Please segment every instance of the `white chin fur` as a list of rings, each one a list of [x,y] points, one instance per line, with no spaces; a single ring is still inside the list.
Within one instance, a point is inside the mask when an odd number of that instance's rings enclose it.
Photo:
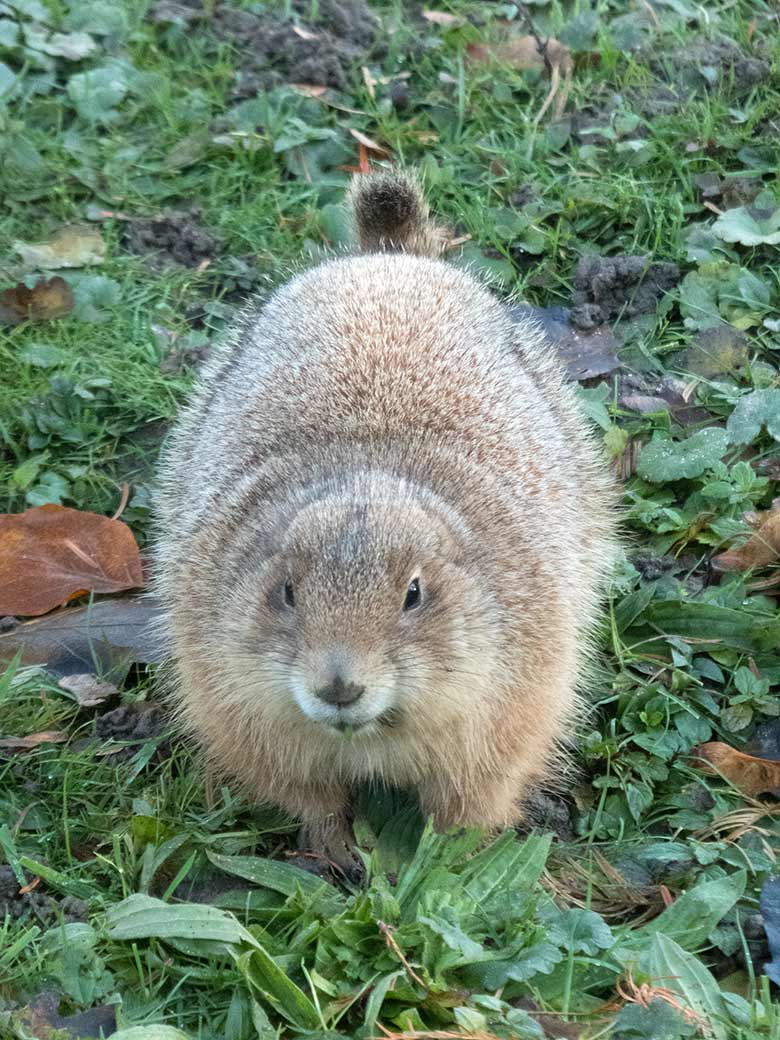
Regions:
[[[313,721],[336,728],[353,727],[357,729],[364,727],[374,729],[369,725],[393,705],[392,696],[384,691],[377,692],[368,697],[363,697],[356,705],[341,709],[325,703],[311,694],[302,684],[294,683],[292,687],[292,693],[296,703],[306,717]]]

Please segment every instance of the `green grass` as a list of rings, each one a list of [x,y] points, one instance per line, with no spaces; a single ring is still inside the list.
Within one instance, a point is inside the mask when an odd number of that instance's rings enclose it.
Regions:
[[[778,805],[750,799],[694,766],[691,749],[712,739],[750,750],[761,732],[777,740],[780,628],[773,569],[707,582],[707,559],[745,536],[744,511],[768,509],[777,491],[780,419],[778,247],[780,67],[776,13],[770,4],[720,0],[707,8],[661,1],[652,10],[620,0],[519,6],[459,0],[440,5],[466,22],[448,30],[420,20],[409,4],[376,5],[385,48],[364,59],[376,79],[408,71],[409,105],[396,111],[382,82],[372,98],[358,67],[323,103],[282,86],[240,102],[231,93],[245,55],[201,26],[183,30],[156,24],[144,3],[47,3],[48,28],[91,31],[97,47],[80,62],[43,56],[17,33],[36,16],[34,4],[13,0],[0,6],[0,266],[3,289],[36,274],[21,267],[12,247],[107,210],[137,218],[198,206],[200,223],[220,244],[206,267],[156,266],[127,250],[125,219],[100,220],[107,256],[101,266],[65,274],[79,299],[73,316],[0,329],[0,508],[13,513],[49,500],[110,515],[130,484],[125,519],[145,544],[156,453],[192,378],[192,365],[172,366],[166,355],[216,340],[246,294],[266,292],[307,259],[346,244],[339,204],[358,150],[349,128],[367,133],[422,172],[434,211],[469,242],[460,260],[492,280],[497,292],[542,307],[570,304],[574,271],[583,254],[642,255],[679,264],[683,281],[648,314],[616,316],[620,359],[651,397],[664,376],[680,377],[698,411],[687,426],[660,406],[641,415],[621,402],[626,388],[613,378],[582,389],[583,404],[615,456],[643,447],[626,481],[628,552],[615,577],[593,689],[594,713],[579,738],[578,767],[566,804],[571,827],[547,845],[548,820],[530,837],[507,837],[475,857],[476,836],[433,837],[400,795],[365,792],[358,826],[368,871],[365,890],[318,886],[286,861],[294,827],[273,812],[247,806],[224,788],[208,803],[197,757],[159,737],[118,747],[96,736],[96,719],[115,704],[80,711],[49,676],[13,662],[0,680],[0,737],[65,730],[69,741],[0,755],[0,858],[17,878],[0,903],[14,910],[0,927],[0,1036],[54,1036],[31,1023],[29,1007],[45,989],[58,993],[63,1017],[112,1004],[119,1027],[165,1023],[201,1040],[305,1035],[363,1037],[415,1029],[537,1038],[567,1017],[589,1038],[694,1036],[698,1027],[658,994],[648,1008],[618,998],[615,986],[675,990],[674,1001],[711,1021],[715,1037],[780,1040],[776,995],[761,968],[767,956],[757,916],[759,893],[780,849]],[[564,119],[535,119],[549,86],[545,74],[472,63],[466,47],[498,36],[501,18],[571,46],[576,68]],[[695,179],[702,174],[760,179],[764,242],[725,241]],[[684,63],[702,41],[726,38],[767,64],[753,88]],[[717,323],[744,363],[701,369],[706,329]],[[122,683],[121,704],[144,704],[158,697],[154,674],[135,667]],[[664,57],[673,76],[688,76],[678,103],[657,107]],[[37,877],[34,906],[15,896],[16,887]],[[109,80],[72,80],[114,62]],[[760,404],[765,425],[745,420]],[[714,196],[721,211],[739,206]]]

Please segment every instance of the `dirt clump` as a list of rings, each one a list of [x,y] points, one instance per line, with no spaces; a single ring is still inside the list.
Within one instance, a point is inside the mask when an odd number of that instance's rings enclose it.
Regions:
[[[594,255],[581,257],[573,278],[574,292],[572,296],[571,322],[578,328],[585,330],[593,329],[620,316],[631,317],[654,311],[661,297],[679,282],[680,272],[676,264],[667,262],[649,262],[644,256],[622,256],[608,257]]]
[[[219,239],[201,224],[199,207],[193,206],[186,211],[172,212],[149,218],[141,218],[128,221],[125,230],[125,246],[131,253],[147,257],[151,266],[158,271],[174,266],[196,268],[205,261],[211,261],[220,248]]]
[[[95,734],[101,742],[115,741],[130,744],[111,755],[112,762],[123,761],[135,755],[140,744],[150,740],[160,741],[151,762],[160,762],[172,755],[172,741],[164,737],[168,728],[165,716],[160,704],[139,702],[125,705],[104,714],[95,720]]]
[[[222,41],[235,47],[241,65],[231,95],[237,99],[252,97],[283,82],[307,83],[342,89],[346,88],[350,67],[376,44],[378,20],[364,0],[320,0],[315,18],[311,18],[311,6],[308,0],[294,0],[292,7],[294,19],[281,17],[270,12],[259,14],[218,3],[207,13],[201,0],[161,0],[152,8],[152,17],[159,22],[188,27],[201,22]]]
[[[20,885],[10,866],[0,866],[0,919],[8,916],[12,921],[32,917],[45,926],[52,926],[62,919],[67,923],[86,921],[87,907],[84,901],[70,896],[58,899],[36,888],[28,892],[20,892]]]
[[[700,38],[692,41],[684,47],[659,57],[654,54],[649,55],[651,69],[661,80],[665,80],[683,101],[686,94],[723,87],[733,96],[743,96],[766,79],[770,70],[769,63],[762,58],[745,54],[733,40],[723,38],[715,40]]]

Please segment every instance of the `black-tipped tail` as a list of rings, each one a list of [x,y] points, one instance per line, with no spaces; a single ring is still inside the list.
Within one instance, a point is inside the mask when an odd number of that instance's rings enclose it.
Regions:
[[[412,175],[396,171],[355,175],[348,198],[353,212],[359,247],[363,253],[388,252],[405,252],[433,257],[442,251],[443,240],[441,230],[430,220],[428,207],[420,186]]]

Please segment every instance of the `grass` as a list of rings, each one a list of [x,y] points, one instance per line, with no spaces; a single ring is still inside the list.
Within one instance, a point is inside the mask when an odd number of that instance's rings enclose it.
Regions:
[[[592,695],[596,712],[580,738],[577,777],[551,843],[556,804],[531,837],[506,837],[477,855],[476,836],[435,837],[399,794],[365,792],[358,826],[368,868],[365,890],[318,884],[287,861],[293,825],[220,789],[207,801],[200,767],[189,749],[99,726],[111,704],[80,710],[49,675],[15,660],[0,681],[1,736],[65,730],[69,740],[0,754],[0,913],[0,1035],[48,1038],[71,1015],[70,1035],[98,1035],[97,1014],[113,1009],[118,1027],[149,1026],[138,1038],[174,1037],[151,1028],[162,1023],[191,1037],[438,1035],[543,1036],[660,1037],[780,1038],[776,996],[761,966],[769,957],[757,912],[762,884],[776,868],[780,823],[776,803],[749,797],[695,766],[690,751],[715,739],[741,749],[777,746],[780,621],[772,569],[709,580],[708,559],[745,536],[744,511],[768,509],[776,492],[780,420],[778,259],[780,62],[776,12],[769,3],[718,0],[706,9],[685,3],[501,4],[454,0],[441,6],[464,21],[449,27],[426,22],[407,4],[376,5],[382,46],[362,60],[378,82],[372,95],[358,66],[347,67],[345,88],[315,100],[282,84],[239,101],[232,93],[248,49],[215,37],[208,25],[164,25],[145,4],[52,0],[45,9],[13,0],[0,6],[0,270],[5,288],[35,273],[20,267],[13,243],[41,241],[61,224],[93,220],[107,246],[102,266],[64,273],[77,295],[75,313],[60,320],[0,327],[0,508],[13,512],[48,501],[110,514],[130,484],[126,520],[143,546],[148,534],[150,492],[158,443],[188,391],[191,353],[216,339],[245,294],[266,292],[302,262],[346,242],[338,204],[358,152],[350,127],[370,135],[423,174],[434,211],[469,240],[460,259],[492,280],[497,292],[542,307],[568,305],[582,255],[639,255],[680,265],[681,282],[646,313],[632,316],[630,292],[612,316],[622,364],[649,403],[637,412],[614,375],[582,388],[583,404],[626,474],[628,553],[616,573]],[[545,72],[473,62],[468,45],[498,37],[502,18],[570,46],[576,67],[564,119],[534,121],[549,87]],[[128,220],[192,207],[217,244],[201,265],[156,264],[127,248]],[[19,31],[33,23],[91,33],[96,47],[81,61],[47,55]],[[760,214],[743,214],[736,194],[702,195],[701,174],[758,180]],[[723,38],[764,65],[752,85],[701,47]],[[122,678],[121,704],[145,706],[157,697],[154,675],[139,665]],[[668,376],[681,380],[694,414],[672,413],[657,399]],[[395,108],[386,77],[409,72],[407,106]],[[266,4],[273,15],[302,10],[315,25],[324,5]],[[737,233],[724,232],[708,201],[719,211],[739,211]],[[55,1015],[35,1002],[53,990]]]

